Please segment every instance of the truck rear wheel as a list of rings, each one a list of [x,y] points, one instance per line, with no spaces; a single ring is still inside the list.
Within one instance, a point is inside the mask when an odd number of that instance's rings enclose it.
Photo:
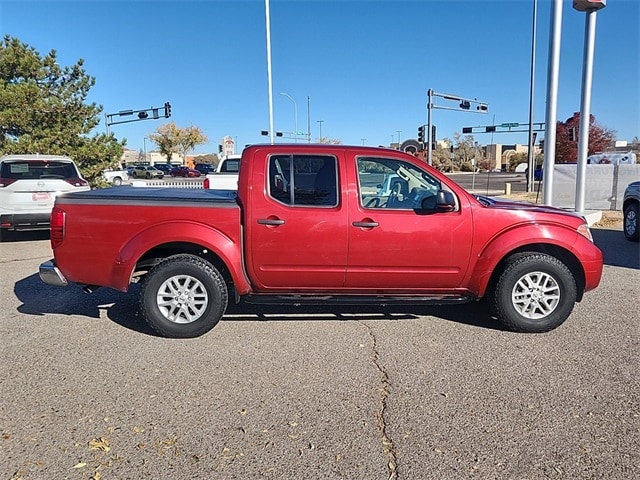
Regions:
[[[213,265],[200,257],[187,254],[180,254],[168,258],[157,265],[150,270],[143,284],[140,295],[140,309],[144,320],[151,328],[162,336],[174,338],[188,338],[200,336],[213,328],[222,317],[227,307],[228,293],[223,277]]]
[[[577,290],[575,280],[567,266],[558,259],[549,255],[532,252],[528,252],[515,255],[509,259],[506,266],[489,295],[489,304],[494,315],[510,329],[521,332],[534,333],[550,331],[563,323],[569,317],[577,298]]]

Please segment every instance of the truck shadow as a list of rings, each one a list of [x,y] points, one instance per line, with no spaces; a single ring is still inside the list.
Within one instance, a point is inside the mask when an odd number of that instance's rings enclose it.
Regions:
[[[591,231],[595,244],[602,250],[605,265],[636,269],[640,269],[640,244],[627,241],[622,231],[609,229],[593,228]]]
[[[455,322],[495,330],[504,330],[501,324],[492,319],[483,301],[453,306],[341,306],[337,305],[317,306],[261,305],[242,303],[230,305],[222,321],[246,322],[251,321],[271,322],[280,321],[300,321],[337,320],[348,321],[361,320],[392,320],[396,321],[411,320],[430,316]],[[143,334],[156,335],[146,324],[141,317],[138,305],[139,286],[134,285],[129,293],[125,293],[106,288],[97,289],[93,294],[85,294],[77,284],[62,288],[47,285],[35,274],[16,282],[13,292],[22,303],[17,309],[21,314],[37,316],[48,315],[84,316],[98,320],[103,316],[123,327]]]
[[[493,330],[506,330],[490,314],[484,302],[471,302],[466,304],[451,306],[340,306],[334,305],[308,306],[232,304],[228,309],[223,321],[256,321],[273,322],[277,321],[358,320],[412,320],[424,317],[432,317]],[[50,286],[43,283],[36,273],[14,283],[14,294],[23,303],[17,309],[21,314],[39,316],[48,314],[67,315],[76,315],[99,319],[103,316],[128,329],[144,334],[156,335],[141,318],[138,303],[139,285],[133,285],[129,294],[105,288],[97,289],[93,294],[85,294],[77,284],[62,288]],[[640,245],[627,241],[620,230],[592,229],[594,240],[603,253],[605,265],[636,269],[640,269]]]

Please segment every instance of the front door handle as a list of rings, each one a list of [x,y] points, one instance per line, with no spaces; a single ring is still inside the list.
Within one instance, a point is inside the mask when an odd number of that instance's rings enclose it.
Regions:
[[[282,225],[286,222],[285,221],[281,219],[274,219],[268,218],[270,219],[258,219],[257,223],[261,225],[268,225],[273,226]]]
[[[351,224],[355,227],[364,228],[373,228],[379,226],[379,223],[374,221],[356,221]]]

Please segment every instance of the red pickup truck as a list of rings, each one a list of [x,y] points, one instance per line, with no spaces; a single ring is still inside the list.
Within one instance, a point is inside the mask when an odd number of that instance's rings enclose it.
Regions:
[[[133,282],[141,281],[140,310],[145,321],[159,334],[171,337],[195,337],[211,330],[224,314],[229,300],[256,303],[301,304],[336,304],[453,303],[486,298],[496,318],[515,331],[544,332],[559,326],[570,314],[576,301],[600,283],[603,254],[594,244],[583,217],[547,206],[510,202],[472,195],[447,177],[407,153],[383,148],[303,144],[299,145],[253,145],[243,151],[237,191],[122,187],[70,193],[57,197],[51,218],[51,243],[55,258],[40,265],[40,277],[48,284],[62,286],[74,281],[90,292],[100,285],[127,292]]]

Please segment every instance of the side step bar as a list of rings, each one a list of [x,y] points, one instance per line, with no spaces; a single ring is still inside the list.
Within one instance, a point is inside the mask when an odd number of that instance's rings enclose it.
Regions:
[[[469,297],[460,295],[429,295],[425,296],[407,295],[385,296],[341,295],[270,295],[264,294],[258,295],[252,294],[241,297],[246,303],[255,304],[290,305],[324,305],[328,304],[341,305],[438,305],[463,304],[473,299]]]

